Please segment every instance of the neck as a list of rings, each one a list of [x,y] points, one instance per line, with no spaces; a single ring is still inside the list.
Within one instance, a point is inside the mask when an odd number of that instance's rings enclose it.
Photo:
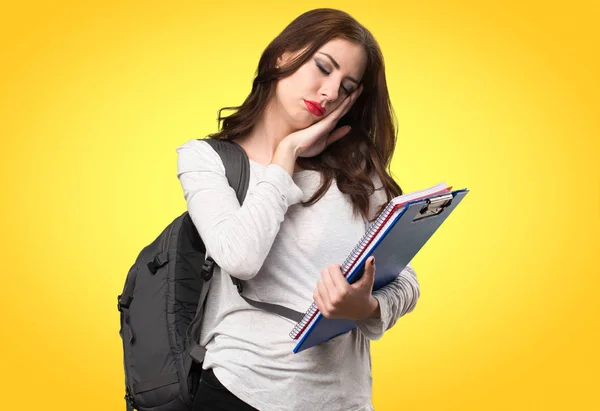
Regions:
[[[246,151],[250,159],[264,165],[269,165],[280,142],[288,135],[294,131],[285,120],[284,116],[276,106],[270,102],[263,112],[250,133],[246,136],[236,140]]]

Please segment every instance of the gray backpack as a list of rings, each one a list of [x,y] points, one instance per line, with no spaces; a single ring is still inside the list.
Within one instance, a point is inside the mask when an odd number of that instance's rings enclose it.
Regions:
[[[120,312],[120,334],[123,344],[127,410],[152,411],[190,411],[202,371],[202,363],[205,351],[198,343],[205,301],[215,265],[214,259],[206,258],[205,247],[188,213],[184,212],[165,228],[155,240],[141,251],[128,273],[122,294],[118,298],[118,308]],[[241,147],[225,140],[207,139],[206,141],[222,158],[229,184],[234,189],[241,204],[246,196],[250,174],[248,157]],[[242,295],[243,285],[241,281],[231,277],[242,298],[255,307],[298,321],[302,320],[303,314],[278,305],[250,300]]]

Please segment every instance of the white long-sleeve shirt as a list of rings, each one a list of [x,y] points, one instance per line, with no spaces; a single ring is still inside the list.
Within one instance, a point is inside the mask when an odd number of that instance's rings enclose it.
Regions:
[[[188,211],[204,242],[208,253],[219,266],[215,270],[204,313],[200,342],[207,350],[203,365],[205,369],[211,368],[226,388],[243,401],[262,411],[310,410],[353,411],[372,410],[370,339],[378,339],[403,315],[413,310],[419,295],[419,284],[410,265],[401,272],[396,280],[373,294],[380,304],[381,318],[358,321],[358,329],[294,355],[292,350],[296,343],[288,334],[295,325],[293,321],[252,307],[240,297],[229,276],[234,276],[244,281],[244,295],[252,299],[282,305],[304,313],[313,301],[313,294],[322,270],[331,264],[340,264],[366,231],[367,221],[353,215],[351,202],[339,190],[334,182],[323,197],[312,206],[304,207],[299,202],[310,198],[320,185],[319,172],[307,170],[290,175],[278,165],[265,166],[250,160],[250,183],[244,203],[241,207],[234,191],[228,184],[220,157],[205,141],[190,140],[178,148],[178,174],[187,204]],[[372,215],[387,201],[382,188],[371,196]]]

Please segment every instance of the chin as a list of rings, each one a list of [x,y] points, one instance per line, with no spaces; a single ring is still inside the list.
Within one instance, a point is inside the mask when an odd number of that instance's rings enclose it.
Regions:
[[[303,111],[295,113],[289,117],[290,123],[290,127],[295,131],[300,130],[306,128],[310,126],[318,121],[311,113],[307,112],[301,112]]]
[[[303,124],[303,128],[309,127],[310,126],[318,122],[322,117],[318,118],[307,110],[303,110],[298,116],[299,121]]]

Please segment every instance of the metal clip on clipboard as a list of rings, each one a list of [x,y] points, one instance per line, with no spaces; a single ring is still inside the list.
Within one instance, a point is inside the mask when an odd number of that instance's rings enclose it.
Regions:
[[[435,197],[426,199],[426,203],[417,214],[413,220],[416,221],[428,217],[439,214],[452,203],[453,195],[450,193]]]

